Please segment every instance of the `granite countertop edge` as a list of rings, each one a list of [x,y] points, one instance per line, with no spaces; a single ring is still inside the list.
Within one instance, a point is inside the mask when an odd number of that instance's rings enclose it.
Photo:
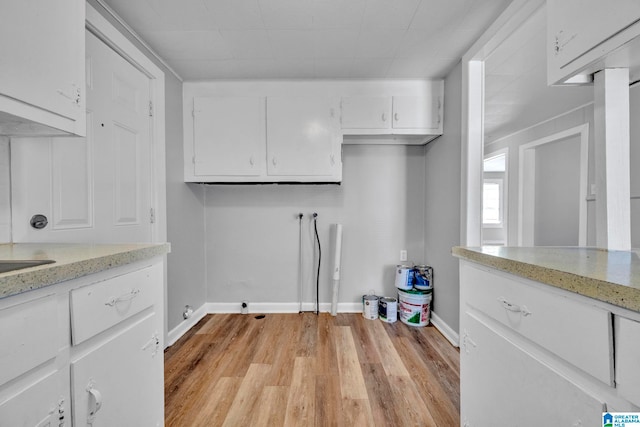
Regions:
[[[160,244],[122,245],[101,245],[67,244],[61,245],[43,244],[42,248],[57,248],[72,249],[93,248],[104,249],[105,253],[81,255],[75,258],[71,257],[59,262],[55,256],[46,258],[54,259],[55,263],[0,274],[0,298],[4,298],[96,273],[106,270],[149,259],[169,253],[171,249],[169,243],[158,243]],[[38,244],[25,244],[22,246],[38,247]],[[18,247],[22,244],[9,244]]]
[[[640,289],[627,283],[619,283],[585,274],[562,270],[521,260],[517,260],[483,252],[478,248],[452,247],[452,254],[456,257],[493,268],[505,272],[591,298],[603,302],[634,311],[640,312]],[[596,252],[600,249],[592,249]]]

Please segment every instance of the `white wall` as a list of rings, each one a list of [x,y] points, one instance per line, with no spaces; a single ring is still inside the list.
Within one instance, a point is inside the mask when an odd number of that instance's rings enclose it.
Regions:
[[[303,212],[303,267],[304,303],[315,302],[315,265],[313,261],[313,249],[311,213],[318,212],[318,226],[322,249],[322,257],[320,301],[325,304],[331,302],[330,252],[330,223],[343,223],[343,258],[339,302],[358,304],[363,294],[372,291],[379,295],[395,295],[394,280],[395,265],[399,263],[399,250],[407,249],[410,261],[424,263],[424,146],[344,145],[343,150],[343,185],[266,185],[208,186],[206,193],[207,288],[207,300],[211,303],[237,303],[239,308],[240,301],[271,303],[291,303],[294,308],[299,298],[298,287],[299,225],[295,214]]]
[[[460,198],[461,176],[461,97],[462,67],[459,63],[449,74],[445,81],[444,135],[426,145],[425,158],[425,216],[424,221],[425,261],[434,268],[434,293],[432,309],[450,328],[457,332],[459,327],[459,283],[458,260],[451,255],[451,248],[460,244]]]
[[[11,212],[10,195],[11,191],[10,184],[10,146],[8,138],[0,136],[0,243],[7,243],[11,242]]]

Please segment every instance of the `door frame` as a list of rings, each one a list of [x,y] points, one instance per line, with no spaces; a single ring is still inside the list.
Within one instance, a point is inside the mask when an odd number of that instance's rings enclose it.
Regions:
[[[587,216],[588,156],[589,124],[586,123],[545,137],[520,146],[519,151],[519,164],[518,171],[519,175],[518,194],[518,246],[533,246],[534,240],[534,220],[533,215],[535,187],[535,149],[542,145],[552,143],[569,137],[580,136],[580,167],[579,190],[579,211],[578,246],[587,246]]]
[[[152,114],[150,128],[151,164],[151,186],[150,190],[154,221],[151,225],[151,243],[165,243],[167,238],[166,203],[165,137],[165,95],[164,72],[121,33],[103,16],[87,2],[86,7],[86,29],[96,36],[149,78],[150,84],[150,94],[152,105]]]

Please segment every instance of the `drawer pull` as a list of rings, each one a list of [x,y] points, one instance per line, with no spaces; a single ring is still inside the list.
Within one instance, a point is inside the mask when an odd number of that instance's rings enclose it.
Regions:
[[[525,306],[522,306],[516,305],[507,301],[504,297],[500,297],[499,296],[498,301],[502,304],[503,308],[509,311],[517,313],[521,313],[523,317],[524,317],[528,316],[532,314]]]
[[[140,289],[132,289],[131,291],[122,295],[118,297],[110,297],[110,298],[106,303],[105,301],[105,305],[110,306],[114,306],[120,302],[129,301],[135,298],[140,293]]]

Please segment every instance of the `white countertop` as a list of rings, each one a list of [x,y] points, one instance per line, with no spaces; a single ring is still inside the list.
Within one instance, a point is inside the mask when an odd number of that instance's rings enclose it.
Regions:
[[[519,276],[563,289],[634,311],[640,312],[640,253],[636,251],[609,251],[593,248],[563,247],[510,247],[487,246],[474,248],[462,247],[454,247],[451,252],[454,256],[484,265]]]
[[[157,256],[163,255],[171,251],[169,243],[155,244],[70,244],[48,243],[15,243],[13,244],[0,244],[0,260],[54,260],[55,263],[22,269],[0,274],[0,298],[6,297],[101,271]]]

